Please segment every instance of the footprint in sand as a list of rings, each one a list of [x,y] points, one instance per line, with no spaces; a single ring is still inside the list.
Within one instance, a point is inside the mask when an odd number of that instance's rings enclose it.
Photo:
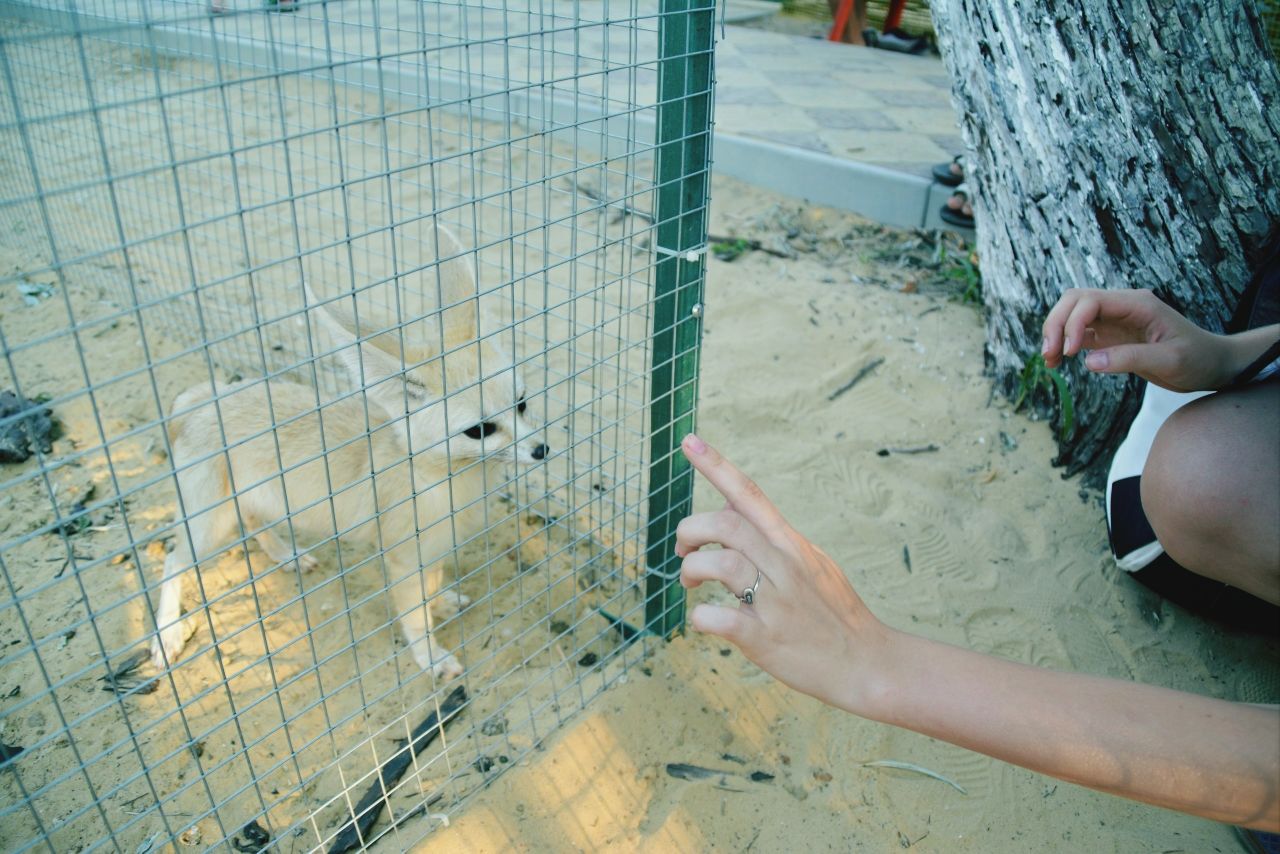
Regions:
[[[982,530],[987,546],[987,556],[993,558],[1032,558],[1044,554],[1048,535],[1045,529],[1037,526],[1026,528],[1015,525],[1006,515],[995,513],[982,513],[973,528]]]
[[[1234,682],[1234,695],[1230,698],[1242,702],[1270,705],[1280,703],[1280,671],[1272,670],[1260,670],[1255,672],[1245,671],[1238,674]]]
[[[1169,641],[1162,639],[1135,648],[1130,655],[1134,678],[1139,681],[1163,685],[1172,689],[1199,693],[1215,693],[1219,690],[1218,683],[1205,660],[1170,647]]]
[[[1000,607],[979,609],[963,621],[963,628],[968,646],[974,650],[1033,665],[1058,669],[1070,669],[1071,660],[1052,623],[1022,609]]]
[[[889,381],[876,381],[873,373],[848,393],[847,398],[856,404],[858,410],[867,412],[898,413],[909,416],[915,414],[916,403],[895,387],[889,385]],[[899,417],[896,423],[888,424],[889,429],[910,430],[912,425],[917,423],[913,417],[909,422],[906,417]]]
[[[851,454],[823,454],[808,459],[800,468],[805,474],[806,484],[814,493],[830,500],[832,504],[871,518],[878,518],[884,515],[893,500],[893,493],[883,478],[868,466],[857,463]]]
[[[879,543],[879,552],[867,563],[866,582],[891,611],[928,623],[953,623],[952,613],[966,602],[975,605],[986,601],[1001,582],[1001,571],[994,556],[996,551],[990,543],[972,544],[964,534],[959,524],[946,518],[941,511],[923,506],[913,511],[913,518],[900,528],[900,536],[889,547]]]
[[[995,551],[989,542],[971,543],[963,533],[963,520],[951,520],[935,508],[925,506],[918,511],[907,540],[910,551],[914,574],[941,578],[947,590],[953,593],[994,589],[999,581],[999,573],[994,560]]]
[[[1110,640],[1099,616],[1075,605],[1064,608],[1043,607],[1036,616],[1042,616],[1053,625],[1074,669],[1128,680],[1133,678],[1133,671],[1115,644],[1126,644],[1119,635],[1114,635],[1115,641]]]

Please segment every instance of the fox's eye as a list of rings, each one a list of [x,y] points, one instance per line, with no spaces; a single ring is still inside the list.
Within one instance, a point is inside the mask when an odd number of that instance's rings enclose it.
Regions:
[[[482,424],[478,424],[466,429],[463,434],[474,440],[478,440],[491,435],[498,430],[498,425],[492,422],[483,422]]]
[[[519,400],[516,407],[519,414],[523,414],[527,408],[527,404],[525,400],[523,394]]]
[[[425,401],[428,396],[427,388],[419,382],[413,379],[406,377],[405,385],[408,396],[415,401]]]

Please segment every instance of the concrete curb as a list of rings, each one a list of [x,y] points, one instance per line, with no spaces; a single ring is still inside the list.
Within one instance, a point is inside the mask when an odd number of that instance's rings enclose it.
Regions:
[[[952,231],[972,242],[974,232],[944,223],[937,214],[953,189],[922,177],[808,150],[720,131],[715,131],[713,172],[733,177],[763,188],[823,205],[852,212],[884,224],[901,228],[921,228]]]

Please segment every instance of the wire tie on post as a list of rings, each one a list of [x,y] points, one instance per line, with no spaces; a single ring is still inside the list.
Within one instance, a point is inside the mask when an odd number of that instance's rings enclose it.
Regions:
[[[663,255],[682,258],[690,263],[696,262],[699,257],[707,252],[709,247],[706,243],[699,247],[687,250],[673,250],[657,245],[653,247],[656,252]]]

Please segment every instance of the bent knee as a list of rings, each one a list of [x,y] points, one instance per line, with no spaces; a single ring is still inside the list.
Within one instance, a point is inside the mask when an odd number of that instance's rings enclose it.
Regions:
[[[1144,468],[1140,485],[1143,509],[1159,541],[1170,554],[1181,562],[1194,563],[1198,543],[1229,526],[1227,516],[1235,490],[1226,458],[1230,441],[1214,435],[1202,412],[1189,405],[1171,415],[1157,433]]]
[[[1276,483],[1280,476],[1280,455],[1275,434],[1275,388],[1254,388],[1238,392],[1222,393],[1197,400],[1173,413],[1157,433],[1144,468],[1141,484],[1143,509],[1157,537],[1170,556],[1189,569],[1213,576],[1239,571],[1275,573],[1280,548],[1275,521],[1280,514]]]

